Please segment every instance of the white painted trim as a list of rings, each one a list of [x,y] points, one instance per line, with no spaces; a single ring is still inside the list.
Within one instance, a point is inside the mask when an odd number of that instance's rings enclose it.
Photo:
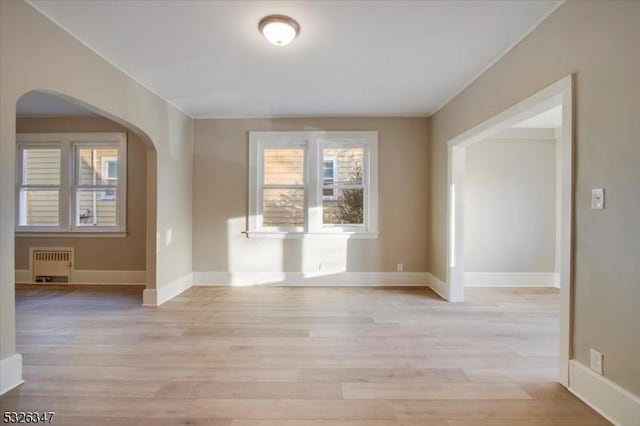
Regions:
[[[379,234],[378,232],[350,232],[346,231],[342,232],[318,232],[314,233],[296,232],[286,232],[250,231],[251,232],[246,232],[247,238],[254,239],[374,239],[378,238]]]
[[[218,272],[209,271],[205,272],[194,272],[194,286],[319,286],[343,286],[347,287],[372,286],[428,286],[428,273],[420,272],[339,272],[331,274],[325,274],[318,272],[309,273],[297,272]]]
[[[576,360],[570,360],[570,385],[569,390],[588,405],[612,423],[619,426],[629,426],[640,425],[640,397],[622,388],[607,378],[596,373]]]
[[[70,283],[54,283],[57,284],[87,284],[94,285],[98,284],[113,285],[144,285],[146,282],[146,271],[129,271],[107,270],[72,270],[72,277]],[[32,284],[32,274],[30,270],[15,270],[15,277],[16,283],[27,284]]]
[[[295,114],[287,115],[219,115],[197,115],[192,118],[197,120],[201,119],[214,120],[245,119],[306,119],[329,118],[428,118],[432,115],[425,113],[403,114],[396,114],[391,113],[387,114],[348,114],[344,115],[340,114],[326,114],[308,115],[304,114],[300,115]]]
[[[539,114],[559,104],[564,101],[563,96],[573,88],[572,75],[568,75],[548,86],[517,104],[494,116],[454,138],[448,141],[448,146],[451,147],[458,145],[466,147],[476,142],[492,137],[497,134],[510,128],[515,124]],[[563,125],[563,129],[571,126]]]
[[[449,288],[447,284],[439,279],[431,273],[426,273],[427,277],[427,282],[430,288],[437,294],[445,300],[450,301]]]
[[[159,288],[151,289],[145,289],[143,292],[143,306],[158,306],[179,295],[193,286],[194,277],[194,273],[189,273],[177,279],[170,283]]]
[[[491,136],[490,140],[549,140],[549,141],[557,139],[555,129],[545,128],[509,128],[495,135]]]
[[[562,128],[555,128],[554,132],[556,140],[555,145],[555,177],[554,181],[555,195],[555,229],[554,248],[555,252],[554,261],[554,270],[557,276],[556,287],[560,289],[560,274],[562,263],[562,175],[562,159],[563,155],[562,152],[563,148],[562,139]]]
[[[515,273],[493,272],[464,272],[464,283],[465,287],[556,287],[556,283],[559,279],[558,275],[553,272],[543,273]]]
[[[525,32],[522,36],[509,45],[504,51],[477,73],[465,84],[456,92],[431,112],[429,114],[430,117],[434,115],[438,112],[454,99],[504,57],[514,48],[519,44],[531,33],[559,7],[566,1],[564,0],[559,0],[556,4],[551,7],[533,23],[529,30]]]
[[[568,75],[515,105],[448,141],[447,146],[447,248],[446,281],[449,291],[449,301],[464,301],[464,197],[454,195],[464,193],[464,167],[466,147],[491,137],[507,129],[520,122],[558,105],[562,104],[561,153],[561,194],[560,199],[562,206],[560,232],[561,261],[558,267],[560,292],[560,316],[558,381],[567,388],[569,384],[569,369],[571,332],[570,328],[571,316],[571,287],[573,279],[572,261],[573,223],[573,193],[574,189],[573,168],[573,75]]]
[[[30,270],[26,270],[20,269],[22,270],[16,270],[15,273],[15,283],[18,284],[31,284],[32,282],[32,274]]]
[[[22,374],[22,358],[21,354],[16,353],[1,360],[0,361],[0,396],[23,383]]]

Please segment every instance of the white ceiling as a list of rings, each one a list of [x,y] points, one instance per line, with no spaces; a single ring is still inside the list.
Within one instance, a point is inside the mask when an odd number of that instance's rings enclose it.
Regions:
[[[81,106],[66,100],[61,97],[42,92],[32,91],[22,96],[18,101],[16,107],[16,115],[20,117],[31,116],[45,117],[50,116],[95,116],[96,114],[89,110]]]
[[[513,126],[515,128],[550,128],[554,129],[562,126],[562,105],[559,105],[550,109],[521,122]]]
[[[195,117],[319,116],[326,115],[428,115],[450,99],[526,34],[558,4],[558,0],[470,1],[209,1],[138,0],[126,1],[31,0],[32,4],[78,38],[165,99]],[[290,46],[280,47],[269,44],[257,30],[258,21],[267,14],[286,14],[297,20],[301,27],[301,34]]]

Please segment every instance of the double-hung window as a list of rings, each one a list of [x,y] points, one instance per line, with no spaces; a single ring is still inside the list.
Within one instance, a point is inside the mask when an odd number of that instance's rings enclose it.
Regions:
[[[307,132],[250,132],[250,172],[248,236],[278,238],[324,237],[374,238],[378,235],[377,204],[377,132],[333,132],[311,131]]]
[[[126,133],[87,133],[83,134],[69,133],[33,133],[17,135],[18,146],[17,155],[17,217],[16,230],[20,233],[44,233],[52,235],[88,233],[119,234],[126,233]]]

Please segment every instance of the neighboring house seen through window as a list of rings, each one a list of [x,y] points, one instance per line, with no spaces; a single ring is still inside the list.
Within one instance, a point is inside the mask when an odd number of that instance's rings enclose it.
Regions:
[[[312,132],[250,132],[250,140],[250,191],[249,237],[294,238],[305,236],[341,236],[359,238],[375,238],[377,234],[377,132]]]
[[[18,145],[17,232],[50,233],[55,236],[64,233],[84,233],[109,232],[122,233],[126,231],[126,133],[95,133],[79,134],[67,133],[37,134],[17,134]]]
[[[337,198],[336,189],[335,191],[334,185],[336,181],[336,174],[337,166],[336,159],[329,159],[325,158],[323,161],[323,200],[336,200]]]
[[[109,185],[117,184],[118,174],[118,157],[102,157],[102,180],[104,184]],[[114,190],[111,189],[109,190],[102,191],[101,196],[102,200],[116,200],[116,194]]]

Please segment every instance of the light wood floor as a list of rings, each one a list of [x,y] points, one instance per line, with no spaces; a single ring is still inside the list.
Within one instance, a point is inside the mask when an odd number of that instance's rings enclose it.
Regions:
[[[556,370],[558,295],[553,289],[469,289],[465,304],[448,304],[425,288],[193,288],[159,308],[141,308],[141,288],[21,286],[17,292],[17,350],[24,355],[24,384],[0,398],[1,410],[56,411],[53,424],[64,425],[375,426],[458,426],[603,425],[608,423],[554,381]]]

